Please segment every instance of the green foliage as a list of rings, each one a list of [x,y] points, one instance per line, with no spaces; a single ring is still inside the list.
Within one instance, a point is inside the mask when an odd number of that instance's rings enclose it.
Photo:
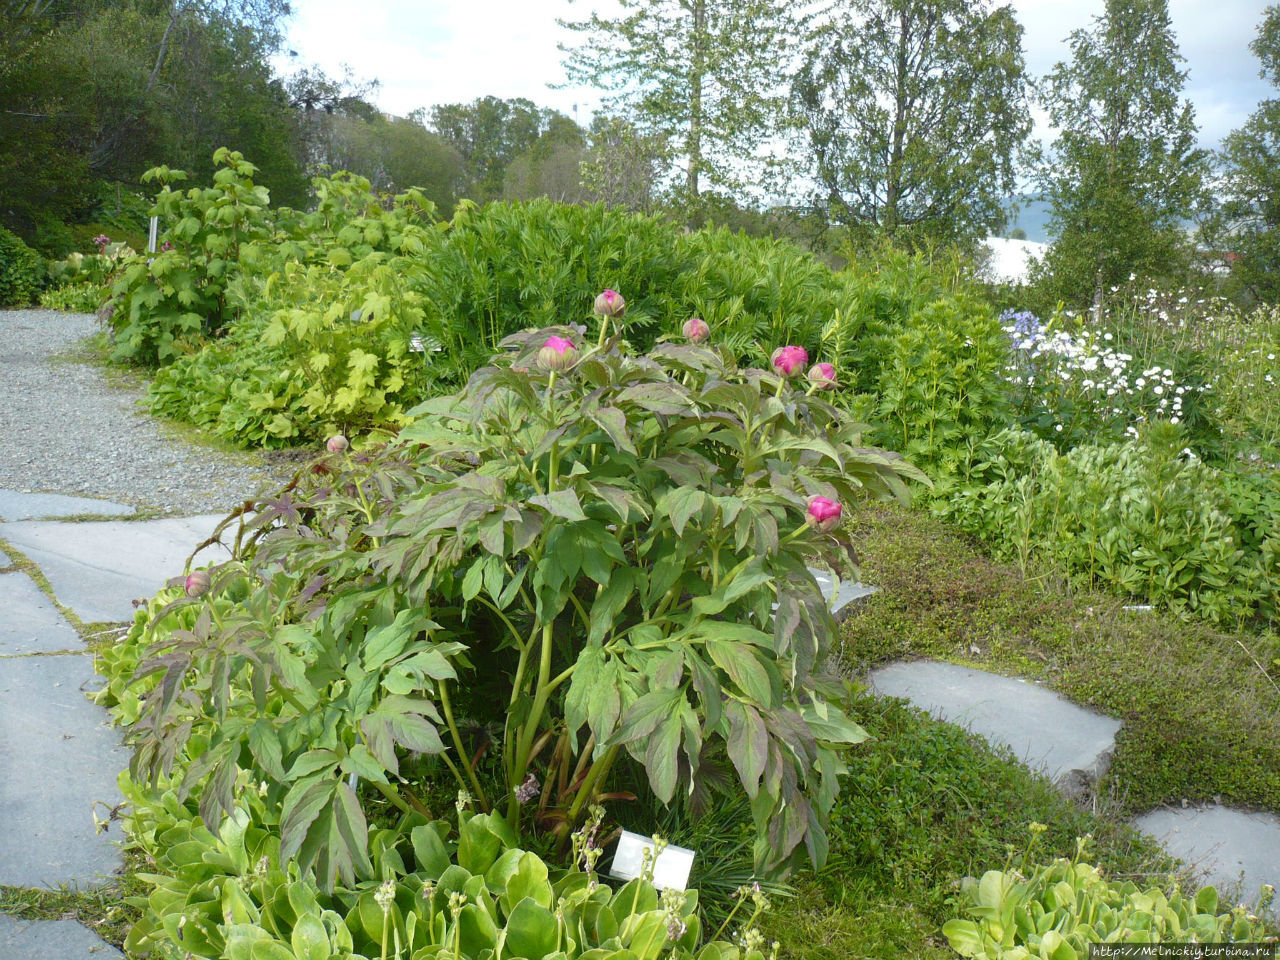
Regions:
[[[656,960],[661,955],[684,960],[765,960],[759,949],[703,937],[696,891],[658,891],[652,884],[652,870],[614,891],[594,874],[600,817],[590,821],[596,830],[575,837],[575,860],[569,870],[553,869],[534,853],[523,850],[500,817],[472,813],[459,801],[456,831],[447,822],[415,814],[373,834],[373,878],[327,892],[316,889],[281,852],[277,826],[258,791],[247,788],[217,832],[209,830],[172,789],[149,791],[122,776],[122,789],[131,802],[130,845],[146,854],[151,865],[144,878],[152,888],[124,945],[131,953],[185,956],[202,960],[269,958],[288,960],[431,957],[482,958],[504,950],[514,956],[578,958],[597,960]],[[739,940],[760,943],[750,917],[738,929]]]
[[[948,287],[924,261],[894,254],[837,273],[792,243],[707,229],[686,233],[670,221],[593,206],[573,207],[541,200],[520,204],[463,205],[448,224],[434,225],[431,206],[414,190],[388,203],[375,199],[363,177],[315,180],[319,206],[313,214],[280,213],[269,238],[245,246],[226,285],[224,316],[237,317],[223,341],[201,346],[198,330],[190,334],[195,353],[180,356],[184,344],[170,345],[177,364],[159,373],[149,395],[155,412],[210,428],[221,437],[243,445],[278,446],[322,438],[335,430],[396,429],[405,407],[464,383],[504,338],[522,329],[588,315],[593,298],[605,286],[623,291],[629,304],[624,326],[629,342],[643,350],[691,316],[701,316],[741,361],[765,364],[771,344],[796,343],[839,364],[842,381],[861,393],[874,390],[896,334],[911,311],[948,296]],[[140,303],[139,325],[153,341],[163,321]],[[151,283],[142,267],[135,267],[139,283]],[[125,314],[117,307],[115,325],[124,324]]]
[[[862,397],[856,409],[881,425],[874,435],[877,442],[901,449],[912,462],[953,469],[973,445],[1008,421],[1007,403],[1001,376],[1008,359],[1008,341],[990,307],[973,297],[961,295],[932,302],[912,312],[905,323],[891,335],[888,354],[877,378],[875,395]]]
[[[1092,28],[1071,33],[1071,62],[1058,64],[1047,80],[1045,101],[1052,124],[1061,131],[1052,149],[1037,156],[1039,186],[1052,208],[1051,231],[1055,238],[1036,282],[1072,307],[1100,304],[1106,290],[1125,281],[1130,275],[1163,276],[1181,269],[1188,247],[1179,221],[1194,214],[1203,200],[1207,153],[1195,147],[1196,127],[1190,102],[1179,99],[1185,78],[1169,18],[1167,0],[1108,0],[1104,14],[1094,20]]]
[[[1169,305],[1150,290],[1141,302],[1084,323],[1070,311],[1058,311],[1043,325],[1032,313],[1006,311],[1002,316],[1013,347],[1014,360],[1006,377],[1019,424],[1064,452],[1084,443],[1118,442],[1138,435],[1140,424],[1176,424],[1189,450],[1208,459],[1218,459],[1223,450],[1222,431],[1213,409],[1214,387],[1206,378],[1206,371],[1214,366],[1204,353],[1163,334],[1184,327],[1188,319],[1163,308]]]
[[[85,283],[72,283],[47,289],[39,297],[39,305],[47,309],[79,313],[96,313],[106,298],[108,292],[100,287]]]
[[[819,28],[794,85],[793,102],[810,147],[820,189],[816,198],[834,222],[849,227],[860,242],[880,236],[907,247],[984,236],[1004,221],[1003,203],[1014,188],[1014,156],[1030,128],[1021,40],[1022,30],[1009,8],[954,0],[924,4],[911,0],[858,0]]]
[[[1256,617],[1275,618],[1280,544],[1273,532],[1259,534],[1257,524],[1269,521],[1252,517],[1249,549],[1233,516],[1221,472],[1193,458],[1175,453],[1182,441],[1175,426],[1163,437],[1152,431],[1146,442],[1080,446],[1062,455],[1049,444],[1017,429],[1002,432],[979,446],[966,475],[934,502],[935,512],[988,542],[997,556],[1017,560],[1025,571],[1033,558],[1050,562],[1083,583],[1105,585],[1126,596],[1218,622],[1237,623]],[[1242,498],[1238,511],[1249,509]]]
[[[123,243],[107,244],[102,252],[88,255],[74,252],[62,260],[51,262],[47,268],[47,280],[49,287],[40,296],[39,303],[45,308],[95,314],[109,296],[109,279],[121,266],[137,255]]]
[[[241,247],[270,235],[270,215],[267,189],[253,183],[256,168],[238,153],[222,148],[214,153],[214,164],[220,167],[210,187],[175,192],[168,184],[186,178],[184,173],[161,167],[149,170],[143,180],[158,180],[164,185],[152,211],[168,225],[161,235],[162,248],[146,260],[138,258],[124,268],[111,293],[115,303],[109,324],[116,338],[112,358],[153,366],[169,362],[178,354],[181,340],[197,340],[221,329],[233,316],[225,297],[226,286],[239,274]]]
[[[270,59],[286,5],[280,0],[185,0],[179,3],[68,2],[29,4],[19,40],[0,45],[0,206],[6,223],[59,257],[69,251],[57,225],[91,219],[103,182],[131,184],[159,156],[199,177],[212,174],[208,144],[235,142],[264,166],[259,179],[281,202],[302,203],[306,197],[295,149],[296,133],[292,109],[272,74]],[[3,23],[0,33],[11,34],[9,22]]]
[[[1087,845],[1081,840],[1075,857],[1038,865],[1024,878],[1022,871],[1028,869],[1024,854],[1021,869],[989,870],[979,879],[967,877],[961,890],[960,907],[970,919],[951,919],[942,930],[960,956],[993,960],[1075,960],[1088,954],[1091,943],[1259,943],[1266,934],[1266,927],[1242,907],[1220,913],[1216,889],[1206,886],[1190,898],[1175,887],[1165,890],[1153,885],[1144,889],[1131,881],[1116,883],[1105,879],[1098,868],[1079,861]],[[1032,824],[1033,834],[1044,826]]]
[[[43,259],[12,232],[0,226],[0,307],[25,306],[31,302],[42,285],[45,269]]]
[[[462,393],[423,404],[397,443],[380,454],[323,462],[307,484],[256,505],[252,536],[215,578],[193,627],[181,630],[163,618],[192,602],[181,598],[158,610],[155,627],[139,623],[125,645],[142,648],[136,675],[145,686],[112,694],[122,704],[163,673],[131,725],[135,775],[155,779],[185,765],[179,796],[199,790],[201,816],[213,828],[233,813],[236,779],[248,769],[281,827],[282,854],[327,887],[369,875],[368,803],[349,788],[351,774],[405,812],[422,808],[410,753],[432,755],[512,829],[528,827],[562,840],[592,802],[609,795],[609,772],[632,757],[663,804],[679,795],[704,806],[732,768],[751,802],[758,865],[774,869],[803,855],[825,858],[823,820],[835,797],[843,747],[864,738],[820,676],[833,622],[806,564],[840,565],[839,540],[805,521],[809,497],[905,496],[904,478],[920,475],[894,456],[861,446],[861,427],[773,374],[736,368],[726,353],[662,343],[649,356],[633,357],[601,331],[600,342],[557,376],[533,369],[547,334],[523,334],[502,344],[512,355],[476,372]],[[477,767],[491,742],[498,767]],[[479,716],[483,737],[458,720]]]
[[[437,134],[458,153],[465,165],[468,195],[481,202],[497,199],[503,195],[504,178],[511,164],[541,143],[545,148],[554,142],[581,142],[581,134],[573,121],[554,110],[540,108],[525,98],[506,100],[487,95],[468,104],[456,103],[436,105],[431,110],[431,124]]]

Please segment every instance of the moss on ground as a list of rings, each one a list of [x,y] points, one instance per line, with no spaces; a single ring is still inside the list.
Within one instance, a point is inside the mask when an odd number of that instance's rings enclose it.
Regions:
[[[1226,632],[1161,613],[1124,611],[1122,602],[1105,594],[1071,590],[1050,575],[1025,579],[1016,568],[992,562],[973,542],[919,511],[879,505],[866,508],[855,519],[853,535],[861,557],[863,578],[882,587],[842,628],[842,654],[848,667],[859,670],[896,659],[936,658],[1043,681],[1066,696],[1124,721],[1111,770],[1101,786],[1126,815],[1162,804],[1219,800],[1225,803],[1280,812],[1280,669],[1267,669],[1276,653],[1274,637]]]
[[[1155,844],[1116,818],[1115,811],[1096,813],[1079,808],[1056,791],[1048,781],[959,727],[939,722],[898,700],[858,695],[851,711],[876,738],[855,750],[830,823],[831,853],[824,870],[797,878],[797,897],[776,901],[766,920],[764,932],[786,944],[783,955],[796,960],[835,960],[839,958],[954,958],[939,930],[955,914],[951,903],[961,878],[1004,867],[1013,852],[1020,858],[1031,840],[1030,823],[1041,822],[1048,828],[1035,847],[1032,863],[1075,854],[1077,837],[1092,836],[1091,857],[1112,877],[1160,883],[1175,866]]]

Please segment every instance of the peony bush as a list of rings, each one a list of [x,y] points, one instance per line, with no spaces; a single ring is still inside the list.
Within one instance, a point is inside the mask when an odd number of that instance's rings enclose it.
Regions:
[[[809,362],[795,346],[772,371],[740,367],[717,346],[664,340],[647,354],[634,355],[616,334],[620,296],[593,339],[576,326],[520,333],[458,393],[422,403],[394,443],[365,451],[332,442],[328,455],[286,490],[246,511],[232,561],[211,572],[208,592],[175,595],[136,627],[114,661],[122,671],[138,663],[133,683],[109,687],[130,724],[136,779],[174,778],[179,797],[200,795],[200,814],[212,830],[235,812],[239,783],[259,783],[266,825],[278,831],[281,860],[293,860],[325,889],[371,877],[369,822],[379,808],[420,815],[441,778],[455,778],[481,809],[516,831],[562,846],[593,803],[625,800],[640,779],[660,802],[706,807],[717,791],[742,790],[750,799],[760,871],[826,858],[825,818],[836,795],[845,751],[867,735],[841,708],[843,687],[825,672],[834,624],[809,566],[848,572],[852,556],[838,526],[845,506],[866,497],[906,497],[906,479],[924,477],[895,454],[864,445],[862,431],[798,375]],[[197,609],[192,626],[166,629],[188,606]]]

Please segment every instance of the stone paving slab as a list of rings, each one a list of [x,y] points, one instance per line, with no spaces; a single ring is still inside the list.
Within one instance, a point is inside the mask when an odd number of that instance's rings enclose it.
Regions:
[[[1242,901],[1248,905],[1256,905],[1260,886],[1266,882],[1280,889],[1280,817],[1270,814],[1243,811],[1221,806],[1202,808],[1159,808],[1136,818],[1134,825],[1159,840],[1168,852],[1207,874],[1207,882],[1221,891],[1239,884]]]
[[[11,565],[11,559],[0,549],[0,568],[6,567]]]
[[[24,920],[0,913],[0,957],[4,960],[118,960],[124,960],[124,954],[100,938],[94,933],[74,920],[40,921]]]
[[[31,578],[20,572],[0,574],[0,639],[0,656],[12,656],[51,652],[81,648],[80,638]]]
[[[1122,723],[1065,701],[1049,689],[1027,682],[957,665],[932,661],[896,663],[872,672],[870,680],[875,693],[904,698],[944,720],[967,728],[993,743],[1009,747],[1017,757],[1033,769],[1043,769],[1067,794],[1081,794],[1104,772],[1114,750],[1114,738]]]
[[[59,601],[72,609],[84,622],[119,622],[132,620],[134,609],[131,600],[151,597],[170,578],[180,575],[190,550],[209,536],[225,515],[211,514],[192,517],[130,522],[110,521],[71,523],[52,521],[30,521],[4,524],[3,537],[16,549],[21,550],[47,577]],[[203,551],[196,563],[210,563],[225,560],[229,555],[227,548],[215,546]]]
[[[127,767],[129,754],[109,724],[106,711],[88,700],[84,694],[98,683],[89,654],[8,658],[0,662],[0,812],[4,819],[0,835],[0,885],[41,887],[68,884],[90,886],[107,880],[122,865],[119,825],[109,834],[96,834],[92,807],[97,800],[112,806],[122,801],[116,783],[118,773]],[[99,818],[105,817],[106,809],[98,807]]]
[[[878,587],[868,585],[855,581],[841,580],[836,590],[834,578],[828,573],[814,568],[809,569],[817,582],[823,596],[828,601],[833,615],[839,620],[851,612],[855,603],[878,592]]]
[[[0,521],[14,521],[48,519],[85,515],[112,516],[127,516],[136,512],[134,507],[99,499],[42,493],[29,493],[0,489]]]

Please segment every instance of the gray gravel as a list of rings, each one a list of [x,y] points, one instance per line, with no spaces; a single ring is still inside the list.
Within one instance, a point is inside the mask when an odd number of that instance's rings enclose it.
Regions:
[[[135,505],[144,510],[173,514],[214,512],[231,508],[246,497],[275,486],[293,472],[289,464],[270,465],[258,454],[226,453],[194,445],[146,414],[137,404],[145,389],[140,380],[131,387],[109,382],[102,369],[62,357],[97,329],[94,316],[36,309],[0,311],[0,489],[98,497]]]

